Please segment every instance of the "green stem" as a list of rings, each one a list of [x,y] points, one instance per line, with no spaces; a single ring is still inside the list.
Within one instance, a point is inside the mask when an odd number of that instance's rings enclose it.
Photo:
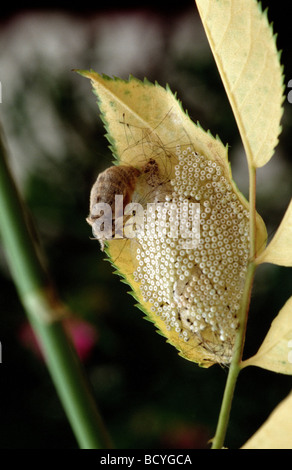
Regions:
[[[256,252],[256,236],[257,238],[256,229],[256,170],[253,166],[249,166],[249,202],[250,224],[250,261],[254,263]]]
[[[254,275],[255,265],[252,261],[248,267],[245,285],[243,295],[243,300],[241,306],[240,318],[241,318],[240,326],[238,330],[232,359],[229,370],[225,388],[215,436],[212,443],[212,449],[220,449],[223,447],[229,421],[230,414],[233,397],[238,375],[241,369],[240,365],[242,358],[245,336],[250,297]]]
[[[0,131],[0,222],[1,238],[13,279],[21,301],[42,348],[52,378],[80,448],[111,448],[110,440],[94,401],[90,388],[76,353],[67,336],[61,321],[65,310],[56,297],[52,284],[42,262],[32,236],[25,210],[7,164],[7,158],[1,128]]]
[[[256,266],[254,260],[256,248],[256,169],[251,166],[249,170],[250,184],[249,199],[250,221],[250,260],[248,265],[241,305],[239,313],[240,325],[238,330],[231,362],[226,383],[218,421],[215,435],[212,444],[212,449],[223,449],[226,434],[230,416],[231,407],[238,376],[241,369],[241,364],[245,339],[248,314],[250,302],[251,293]]]

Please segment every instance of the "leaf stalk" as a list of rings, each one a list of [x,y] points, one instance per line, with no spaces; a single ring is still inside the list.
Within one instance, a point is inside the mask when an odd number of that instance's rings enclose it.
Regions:
[[[228,426],[233,398],[238,376],[241,369],[241,365],[244,346],[249,308],[252,288],[256,266],[255,260],[256,248],[256,170],[253,166],[249,166],[249,205],[250,227],[250,258],[248,266],[239,314],[240,323],[235,343],[234,350],[225,387],[215,435],[212,441],[212,449],[223,449],[225,438]]]
[[[33,329],[40,343],[47,365],[79,446],[84,449],[111,448],[111,442],[93,398],[90,388],[74,348],[66,334],[61,320],[64,313],[64,308],[58,300],[50,279],[39,254],[39,249],[34,240],[25,208],[7,163],[7,154],[4,142],[2,129],[0,127],[0,224],[1,240],[7,257],[7,261],[18,293]]]

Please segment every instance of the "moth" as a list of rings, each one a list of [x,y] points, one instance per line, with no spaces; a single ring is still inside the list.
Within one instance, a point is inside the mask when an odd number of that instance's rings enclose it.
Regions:
[[[86,220],[88,224],[92,226],[93,236],[99,240],[103,252],[105,240],[112,238],[114,233],[117,238],[123,238],[122,233],[122,229],[125,223],[124,212],[125,207],[133,200],[134,191],[140,195],[135,198],[144,204],[148,201],[154,201],[161,198],[161,192],[166,193],[165,182],[161,180],[158,163],[151,157],[140,169],[130,165],[119,165],[110,167],[99,174],[91,190],[90,195],[89,214]],[[103,230],[100,229],[101,216],[103,219]]]

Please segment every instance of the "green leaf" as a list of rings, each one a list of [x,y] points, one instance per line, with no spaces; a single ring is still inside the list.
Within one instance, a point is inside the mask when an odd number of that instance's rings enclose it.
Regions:
[[[116,164],[133,166],[141,171],[142,175],[136,186],[135,193],[136,201],[152,202],[158,194],[163,194],[163,187],[171,195],[168,185],[176,179],[179,157],[186,160],[200,157],[204,168],[211,165],[220,173],[206,191],[200,194],[201,202],[205,201],[207,205],[211,204],[213,217],[222,217],[216,201],[218,190],[227,191],[227,184],[229,197],[220,199],[225,209],[232,212],[235,204],[239,211],[235,211],[230,222],[235,231],[244,223],[245,229],[241,228],[242,246],[248,249],[248,203],[233,182],[228,161],[227,148],[221,141],[202,129],[199,124],[194,124],[183,110],[181,104],[169,89],[146,81],[142,82],[132,77],[127,81],[109,77],[92,72],[81,71],[80,73],[91,80],[94,92],[98,97],[98,103],[107,132],[107,137],[116,160]],[[207,367],[217,362],[229,362],[236,333],[236,328],[227,326],[228,332],[227,337],[210,323],[204,324],[200,330],[194,333],[186,327],[188,332],[188,340],[180,332],[153,309],[153,304],[142,296],[141,280],[138,281],[134,274],[137,268],[137,250],[141,248],[137,241],[128,239],[113,239],[107,241],[107,252],[115,268],[126,280],[132,288],[134,296],[150,319],[171,344],[175,346],[183,357]],[[246,262],[239,258],[234,267],[236,273],[232,275],[232,282],[227,282],[224,288],[220,287],[224,301],[221,307],[223,324],[228,325],[225,315],[230,313],[229,295],[233,296],[234,312],[237,311],[239,293],[243,286],[244,269],[248,259],[246,254]],[[185,283],[178,287],[179,277],[169,282],[167,293],[162,292],[163,302],[159,305],[177,311],[177,298],[184,294],[191,279],[198,283],[203,283],[203,273],[197,262]],[[154,159],[159,167],[159,181],[155,187],[147,185],[143,179],[143,168],[150,159]],[[257,251],[264,247],[266,239],[266,228],[261,218],[257,214]],[[184,307],[177,312],[176,323],[195,321],[195,311]],[[200,167],[203,188],[206,172]],[[202,289],[201,297],[207,296],[208,289]],[[201,178],[197,178],[192,184],[200,185]],[[185,176],[179,184],[183,185],[187,177]],[[234,245],[236,251],[240,239]],[[160,274],[160,283],[164,275]],[[156,268],[161,269],[158,262]],[[156,252],[157,260],[160,253]],[[213,203],[209,200],[211,194]],[[185,315],[191,319],[184,319]],[[222,264],[221,269],[226,271]],[[198,252],[199,257],[204,256]]]
[[[255,0],[196,0],[197,7],[212,51],[236,120],[245,149],[249,165],[256,167],[260,167],[266,164],[272,156],[281,130],[280,123],[283,111],[282,104],[284,99],[283,92],[283,76],[276,44],[276,38],[268,21],[266,11],[262,12],[260,4]]]
[[[273,238],[264,251],[260,254],[256,260],[256,264],[266,263],[270,263],[283,266],[290,267],[292,266],[292,251],[291,247],[292,239],[292,200],[291,200],[286,212],[278,228],[276,233]]]
[[[276,372],[284,374],[292,375],[292,297],[290,297],[273,322],[267,335],[257,353],[249,359],[242,362],[242,367],[251,366],[256,366]]]
[[[292,393],[290,393],[287,398],[282,401],[275,409],[264,424],[260,428],[242,447],[242,449],[291,449],[292,435]]]

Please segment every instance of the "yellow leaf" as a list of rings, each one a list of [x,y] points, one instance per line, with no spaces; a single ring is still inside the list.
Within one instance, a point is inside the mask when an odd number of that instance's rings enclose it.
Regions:
[[[244,283],[245,271],[249,257],[249,205],[232,180],[226,147],[216,138],[191,121],[179,102],[169,89],[130,77],[129,81],[114,79],[92,72],[81,71],[82,75],[90,79],[96,94],[111,146],[117,165],[133,166],[142,173],[138,178],[132,200],[145,204],[156,199],[165,201],[166,195],[174,202],[174,193],[200,203],[201,209],[209,223],[213,223],[209,238],[206,231],[209,225],[203,223],[201,250],[180,250],[178,241],[169,240],[163,249],[164,237],[158,237],[155,241],[138,239],[108,239],[106,251],[117,271],[132,288],[132,294],[142,310],[169,342],[177,348],[183,357],[207,367],[217,362],[228,363],[231,358],[238,320],[236,316]],[[264,247],[266,239],[266,229],[261,217],[257,214],[257,246],[258,252]],[[145,167],[151,160],[157,162],[159,178],[156,183],[147,180]],[[226,240],[230,236],[228,247],[222,249],[224,229]],[[214,303],[218,304],[219,320],[214,314]],[[228,225],[222,221],[224,214]],[[207,259],[207,255],[211,255],[212,261]],[[217,254],[217,261],[211,252]],[[143,243],[150,245],[144,249]],[[198,173],[194,176],[195,167]]]
[[[91,80],[94,92],[96,93],[103,120],[108,133],[107,137],[111,144],[112,151],[119,164],[135,164],[135,166],[141,166],[145,164],[145,159],[150,158],[154,152],[160,152],[165,162],[169,161],[169,171],[174,172],[174,156],[176,145],[180,145],[182,149],[192,146],[199,153],[213,160],[218,160],[223,165],[225,174],[229,175],[229,169],[227,149],[219,139],[212,138],[198,125],[196,126],[182,109],[181,104],[168,88],[165,89],[157,84],[153,84],[146,80],[142,82],[134,77],[130,77],[129,81],[111,78],[92,71],[78,71],[84,76]],[[164,158],[165,150],[169,151],[167,160]]]
[[[271,414],[267,420],[261,427],[242,447],[242,449],[292,449],[292,393],[290,393],[287,398],[280,403]]]
[[[283,111],[282,107],[283,99],[283,77],[274,35],[268,22],[266,12],[262,12],[260,5],[254,0],[196,0],[197,5],[210,45],[239,129],[249,164],[255,167],[260,167],[267,163],[274,153],[274,149],[278,142],[278,137],[281,130],[280,123]]]
[[[292,204],[292,200],[291,200],[287,210],[278,228],[276,233],[273,238],[264,251],[260,254],[256,260],[256,264],[266,263],[270,263],[290,267],[292,266]]]
[[[242,362],[242,367],[250,366],[256,366],[276,372],[284,374],[292,375],[292,297],[291,296],[272,323],[270,329],[257,353],[252,357]]]

